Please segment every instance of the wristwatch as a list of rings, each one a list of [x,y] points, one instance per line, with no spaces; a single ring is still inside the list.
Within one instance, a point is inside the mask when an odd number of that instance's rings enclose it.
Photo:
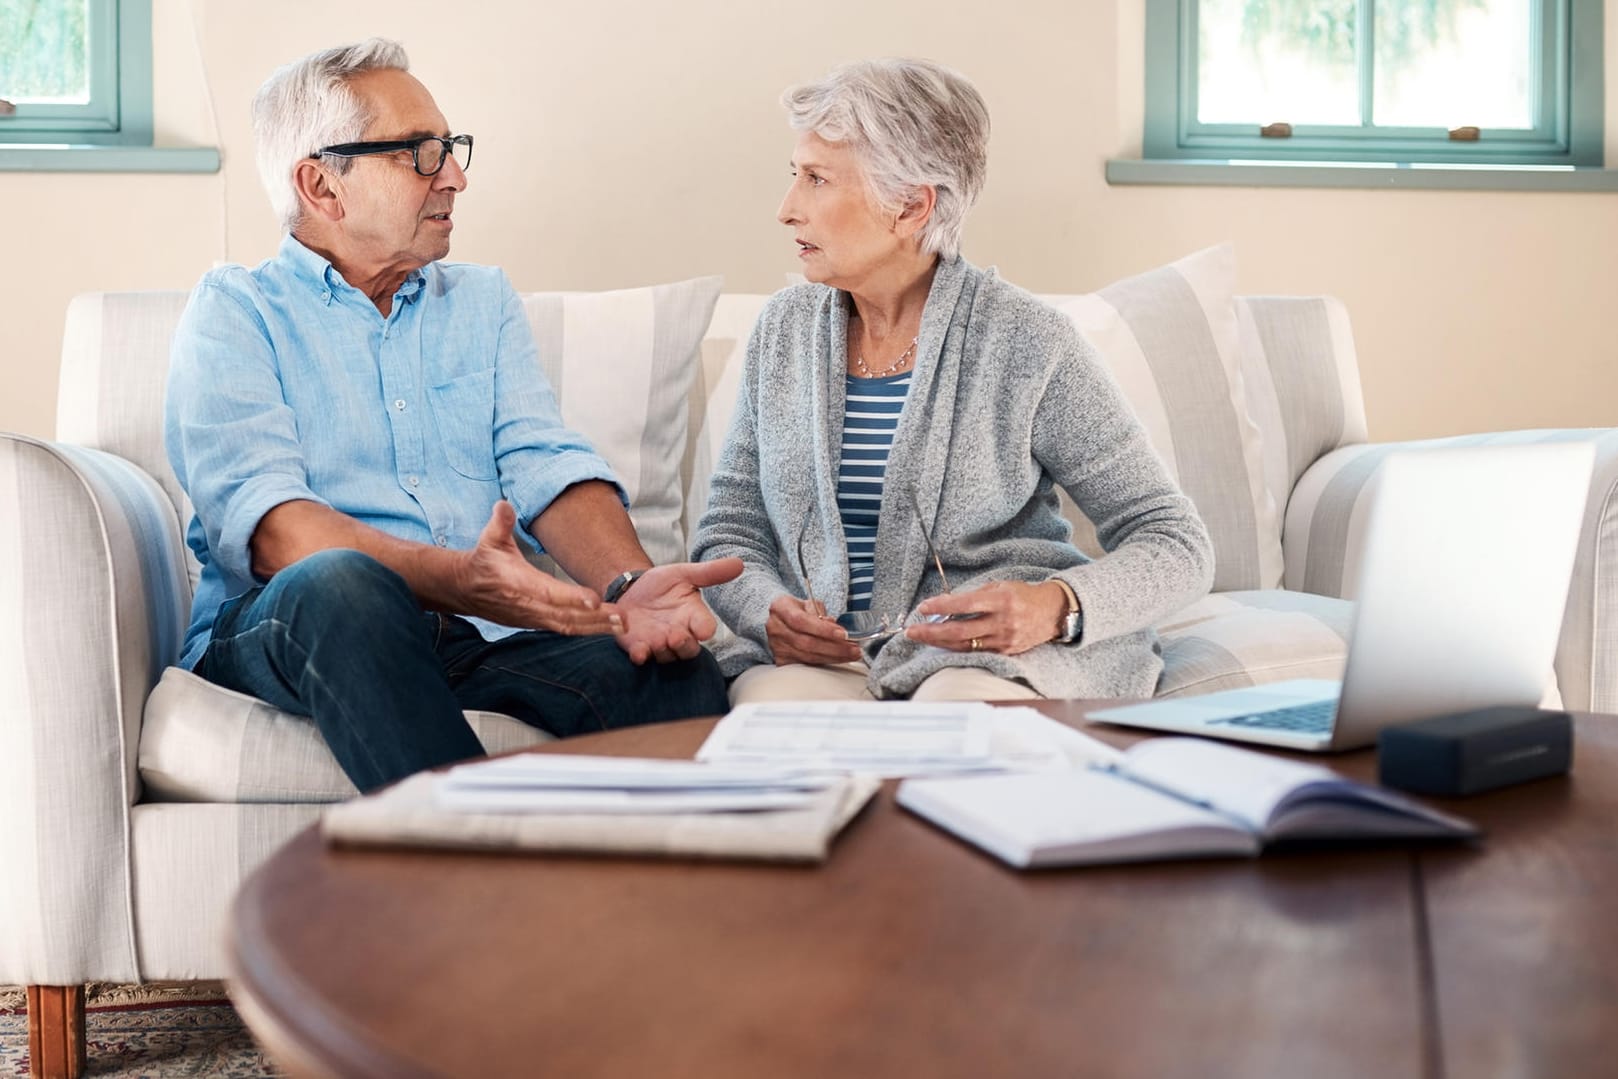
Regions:
[[[603,598],[606,603],[616,603],[631,586],[647,572],[645,569],[625,571],[615,577],[604,589]]]
[[[1068,609],[1065,615],[1058,621],[1055,635],[1052,640],[1058,643],[1070,644],[1077,643],[1082,635],[1084,619],[1077,595],[1071,586],[1064,580],[1058,577],[1048,579],[1059,586],[1067,597]]]

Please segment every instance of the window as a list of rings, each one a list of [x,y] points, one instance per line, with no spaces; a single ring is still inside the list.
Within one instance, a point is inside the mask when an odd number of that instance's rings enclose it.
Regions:
[[[0,0],[0,99],[0,143],[37,144],[150,145],[152,141],[151,44],[150,0]]]
[[[1602,165],[1602,0],[1148,0],[1145,158],[1321,162],[1325,161],[1497,165]]]

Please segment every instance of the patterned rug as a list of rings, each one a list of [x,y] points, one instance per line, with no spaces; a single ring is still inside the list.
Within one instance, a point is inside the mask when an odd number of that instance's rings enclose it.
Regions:
[[[157,983],[139,986],[92,984],[87,987],[87,1074],[106,1079],[167,1079],[192,1076],[256,1079],[281,1075],[255,1043],[217,981],[171,985]],[[26,997],[21,987],[0,987],[0,1078],[29,1075]]]

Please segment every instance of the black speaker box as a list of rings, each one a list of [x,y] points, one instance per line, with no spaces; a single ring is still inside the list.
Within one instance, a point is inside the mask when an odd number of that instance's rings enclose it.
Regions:
[[[1566,773],[1572,761],[1572,723],[1569,713],[1522,707],[1494,707],[1437,717],[1407,725],[1383,729],[1379,738],[1379,777],[1381,784],[1421,794],[1448,796],[1474,794],[1525,781]]]

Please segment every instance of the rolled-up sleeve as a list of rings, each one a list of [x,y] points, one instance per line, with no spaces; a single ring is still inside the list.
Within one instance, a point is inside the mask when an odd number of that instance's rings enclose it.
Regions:
[[[495,366],[494,422],[494,451],[503,496],[512,503],[524,531],[570,485],[597,479],[614,485],[622,505],[629,506],[627,494],[607,461],[595,450],[584,436],[566,425],[556,399],[540,367],[535,340],[518,296],[502,273],[502,311]]]
[[[244,586],[254,581],[250,543],[259,522],[273,507],[295,499],[329,504],[310,489],[294,414],[285,399],[275,354],[267,330],[259,316],[210,276],[194,290],[175,334],[166,400],[165,441],[171,466],[193,504],[207,544],[195,552],[200,560],[216,562],[226,578]]]

